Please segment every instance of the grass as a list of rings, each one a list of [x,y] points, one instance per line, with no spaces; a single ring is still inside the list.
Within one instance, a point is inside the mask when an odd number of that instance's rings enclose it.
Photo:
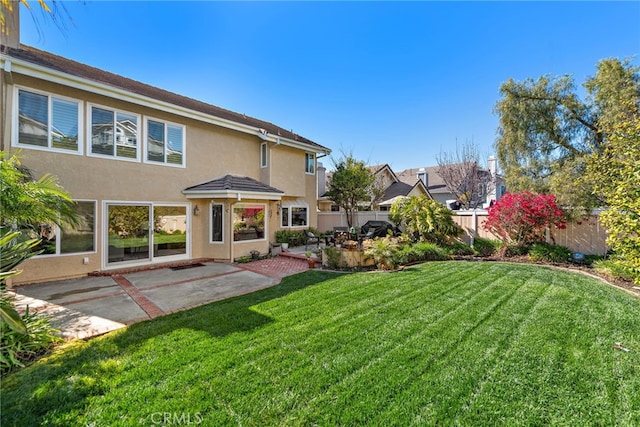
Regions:
[[[365,273],[342,275],[313,271],[290,277],[276,287],[131,326],[125,330],[69,346],[54,355],[6,378],[2,385],[2,425],[149,425],[188,420],[206,425],[417,425],[448,424],[471,425],[640,425],[640,300],[591,278],[538,266],[496,263],[432,262],[393,273]],[[632,351],[626,352],[612,348],[618,342]]]

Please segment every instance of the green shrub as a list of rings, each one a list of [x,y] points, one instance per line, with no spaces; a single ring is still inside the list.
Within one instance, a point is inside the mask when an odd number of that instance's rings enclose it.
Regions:
[[[454,240],[443,247],[444,251],[451,256],[463,256],[474,255],[475,253],[472,247],[463,242],[458,240]]]
[[[11,329],[6,322],[0,322],[0,373],[4,375],[17,367],[24,367],[26,363],[32,361],[38,357],[45,354],[57,343],[63,341],[60,337],[56,335],[57,331],[52,327],[47,319],[35,313],[31,313],[27,308],[25,314],[21,316],[26,327],[27,333],[22,333]]]
[[[538,243],[531,246],[529,250],[529,256],[532,261],[541,262],[566,263],[571,256],[571,252],[567,247],[544,243]]]
[[[508,244],[507,246],[503,246],[501,250],[503,256],[508,257],[514,257],[518,256],[527,255],[530,247],[526,245]]]
[[[498,240],[489,239],[477,237],[475,239],[472,247],[476,256],[483,257],[488,257],[498,253],[502,245],[502,243]]]
[[[342,251],[334,247],[327,246],[324,250],[324,254],[326,257],[326,264],[329,269],[340,270],[346,267],[346,264],[342,257]]]
[[[291,236],[291,232],[289,230],[285,229],[280,229],[282,230],[277,230],[275,233],[275,238],[277,243],[289,243],[289,240]]]
[[[397,240],[389,237],[378,238],[368,241],[367,246],[364,251],[365,255],[373,258],[378,269],[385,270],[393,270],[397,264],[397,254],[399,247]]]
[[[617,280],[634,281],[634,273],[629,269],[616,258],[612,257],[613,258],[596,260],[592,264],[593,269],[599,274],[610,280]]]
[[[448,258],[445,250],[433,243],[425,242],[420,242],[410,245],[406,245],[399,247],[394,257],[396,265],[400,265],[422,261],[427,261],[444,260]]]

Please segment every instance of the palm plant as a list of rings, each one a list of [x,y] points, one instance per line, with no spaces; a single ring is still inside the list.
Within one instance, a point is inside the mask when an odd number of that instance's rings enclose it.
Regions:
[[[12,306],[5,289],[5,283],[8,278],[20,274],[21,270],[17,269],[19,264],[38,253],[35,249],[41,240],[30,238],[23,230],[39,226],[40,224],[77,225],[77,215],[75,209],[75,203],[64,189],[58,185],[54,176],[47,174],[37,180],[33,179],[29,171],[21,166],[18,153],[10,156],[5,152],[0,152],[0,212],[0,320],[15,332],[24,333],[26,329],[25,324]]]
[[[415,241],[430,242],[441,244],[445,243],[451,238],[459,235],[462,231],[453,220],[451,211],[437,201],[421,196],[412,196],[396,201],[392,206],[390,212],[390,219],[398,225],[404,224],[406,233]]]

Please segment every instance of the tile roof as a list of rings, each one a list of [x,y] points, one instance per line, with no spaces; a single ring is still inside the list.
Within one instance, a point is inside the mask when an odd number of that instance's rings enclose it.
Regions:
[[[313,146],[321,151],[330,151],[328,148],[274,124],[215,106],[118,75],[25,45],[22,45],[17,49],[2,45],[1,50],[2,54],[48,68],[86,79],[105,84],[137,94],[209,115],[265,130],[271,134]]]
[[[284,194],[284,192],[276,188],[272,187],[252,178],[248,177],[230,175],[226,175],[220,178],[204,183],[189,187],[183,190],[183,193],[198,192],[216,192],[220,191],[264,193]]]

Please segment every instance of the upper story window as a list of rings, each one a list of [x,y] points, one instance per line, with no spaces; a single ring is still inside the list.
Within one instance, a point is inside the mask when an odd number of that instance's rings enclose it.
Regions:
[[[17,131],[14,137],[14,145],[58,151],[78,153],[82,153],[82,146],[79,135],[81,135],[80,102],[76,100],[23,89],[17,89],[18,106],[17,123],[14,127]]]
[[[91,138],[90,151],[91,155],[107,156],[122,159],[139,160],[140,153],[138,148],[139,132],[138,124],[140,118],[136,115],[103,107],[91,106],[90,111]]]
[[[315,172],[315,158],[314,154],[306,153],[305,156],[305,172],[309,174],[314,174]]]
[[[262,142],[260,148],[260,164],[261,168],[267,167],[268,163],[267,152],[267,142]]]
[[[146,124],[146,151],[145,162],[161,163],[169,165],[184,166],[185,162],[184,150],[185,144],[185,130],[184,126],[169,123],[157,120],[147,119]]]

